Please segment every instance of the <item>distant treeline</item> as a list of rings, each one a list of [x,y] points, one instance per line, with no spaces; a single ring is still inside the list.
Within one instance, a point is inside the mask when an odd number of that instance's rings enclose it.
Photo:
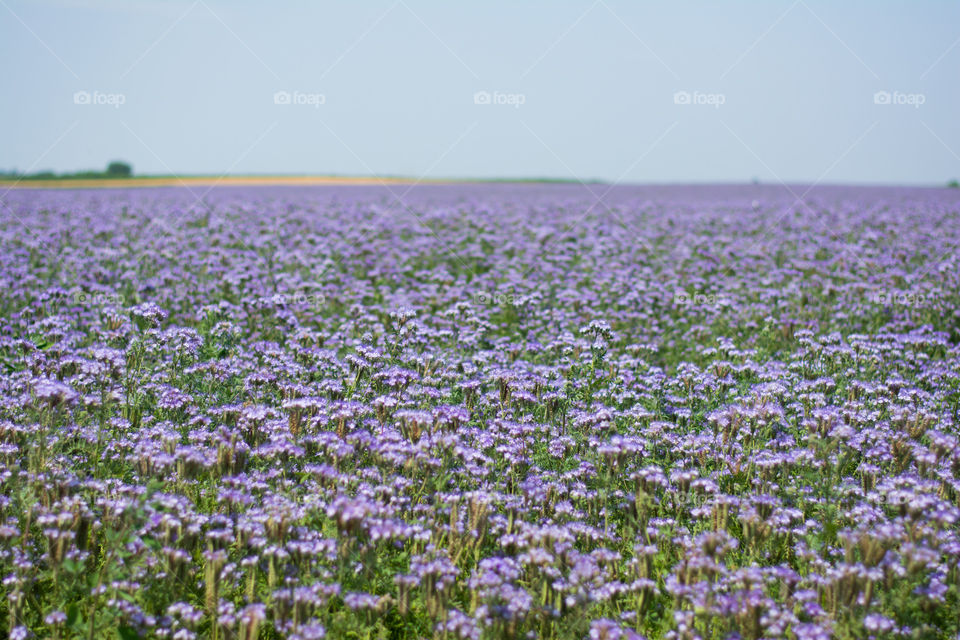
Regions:
[[[89,170],[67,173],[57,173],[49,170],[31,173],[23,173],[15,170],[11,171],[0,170],[0,181],[7,180],[59,180],[120,179],[133,177],[133,170],[131,164],[121,161],[111,161],[104,171]],[[583,181],[572,178],[487,178],[475,181],[490,183],[545,183],[603,185],[608,183],[602,180],[590,179]],[[946,183],[947,188],[960,188],[960,181],[953,179]],[[394,178],[403,176],[380,176],[384,178]],[[759,184],[759,180],[753,178],[752,183]],[[151,177],[168,177],[152,175]],[[255,174],[250,177],[260,177]],[[464,181],[473,181],[468,178]]]
[[[133,173],[132,166],[126,162],[115,161],[109,163],[105,171],[90,170],[68,173],[56,173],[52,171],[44,171],[32,173],[21,173],[16,171],[8,172],[0,172],[0,179],[29,180],[53,180],[76,179],[115,179],[132,177]]]

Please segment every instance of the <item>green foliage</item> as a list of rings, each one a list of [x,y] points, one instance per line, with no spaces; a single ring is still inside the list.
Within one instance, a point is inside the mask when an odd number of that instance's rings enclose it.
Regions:
[[[0,180],[30,181],[35,180],[39,181],[58,180],[87,180],[128,178],[133,176],[132,166],[128,163],[121,161],[111,161],[104,171],[87,170],[65,173],[58,173],[48,170],[26,174],[14,172],[4,174],[0,172]]]

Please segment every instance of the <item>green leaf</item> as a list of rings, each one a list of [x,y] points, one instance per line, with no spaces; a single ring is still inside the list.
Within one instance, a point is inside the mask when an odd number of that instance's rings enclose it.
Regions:
[[[73,559],[68,558],[63,561],[63,566],[66,571],[70,573],[78,573],[83,570],[83,565],[79,562]]]
[[[133,628],[126,625],[122,625],[117,628],[118,636],[123,640],[139,640],[139,635],[137,631]]]
[[[143,540],[144,545],[154,551],[160,551],[163,547],[161,542],[153,538],[145,537],[141,540]]]
[[[79,608],[78,604],[74,603],[67,607],[66,613],[67,617],[67,621],[66,622],[67,626],[72,627],[77,620],[79,615]]]

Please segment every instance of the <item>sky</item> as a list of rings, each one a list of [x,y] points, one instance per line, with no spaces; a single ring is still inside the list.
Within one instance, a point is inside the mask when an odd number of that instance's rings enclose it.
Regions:
[[[749,1],[487,0],[482,2],[399,0],[346,1],[150,0],[0,0],[0,56],[6,61],[0,107],[0,170],[28,171],[98,169],[115,159],[130,162],[137,174],[314,174],[468,178],[542,177],[631,183],[704,182],[943,184],[960,176],[960,5],[956,1],[764,0]]]

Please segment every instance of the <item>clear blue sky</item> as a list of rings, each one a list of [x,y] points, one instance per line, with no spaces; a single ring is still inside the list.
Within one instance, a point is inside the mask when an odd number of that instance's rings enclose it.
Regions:
[[[541,176],[638,182],[735,181],[942,183],[960,173],[960,3],[944,1],[688,1],[558,0],[263,2],[244,0],[0,0],[0,54],[6,66],[0,100],[0,169],[63,171],[103,167],[111,158],[130,161],[138,173],[316,173],[467,177]],[[278,90],[303,104],[275,104]],[[876,91],[889,91],[891,104],[875,104]],[[475,104],[475,93],[489,91],[492,104]],[[86,92],[91,104],[75,104],[76,92]]]

